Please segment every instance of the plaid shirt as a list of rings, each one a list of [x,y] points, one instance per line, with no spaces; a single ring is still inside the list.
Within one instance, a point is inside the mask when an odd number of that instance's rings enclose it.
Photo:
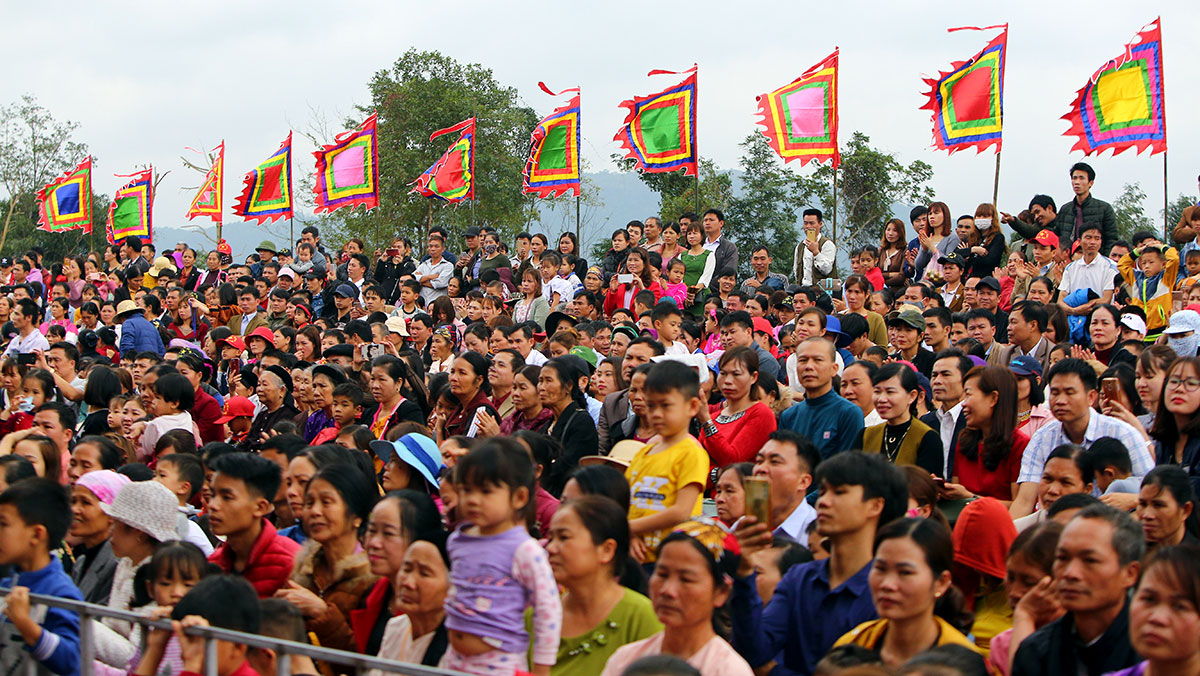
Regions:
[[[1148,448],[1148,443],[1134,427],[1118,419],[1104,415],[1092,410],[1089,414],[1089,419],[1082,446],[1088,449],[1098,438],[1111,437],[1123,443],[1130,453],[1133,475],[1140,478],[1154,468],[1155,462]],[[1042,427],[1033,435],[1023,455],[1018,482],[1039,482],[1047,457],[1059,445],[1073,443],[1067,436],[1059,420],[1053,420]]]

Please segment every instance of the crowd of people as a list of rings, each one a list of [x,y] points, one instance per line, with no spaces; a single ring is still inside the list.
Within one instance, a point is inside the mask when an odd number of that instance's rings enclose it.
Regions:
[[[403,236],[373,251],[357,238],[331,253],[315,226],[286,248],[265,240],[239,263],[224,240],[207,253],[180,242],[170,252],[133,236],[103,251],[49,261],[36,249],[0,262],[0,586],[7,589],[0,628],[0,672],[184,675],[214,668],[221,675],[344,673],[338,665],[224,640],[212,656],[189,628],[207,625],[469,674],[784,676],[791,674],[1200,674],[1200,207],[1189,207],[1168,237],[1147,231],[1121,241],[1112,207],[1091,194],[1095,172],[1081,162],[1069,169],[1072,195],[1064,205],[1039,194],[1015,217],[986,202],[958,217],[941,201],[880,225],[879,244],[854,249],[845,271],[818,209],[807,209],[791,262],[724,236],[721,210],[634,221],[615,231],[603,260],[586,261],[576,236],[521,232],[509,241],[495,228],[431,229],[418,244]],[[77,613],[31,601],[31,592],[174,620],[172,630]],[[81,665],[81,635],[95,662]]]

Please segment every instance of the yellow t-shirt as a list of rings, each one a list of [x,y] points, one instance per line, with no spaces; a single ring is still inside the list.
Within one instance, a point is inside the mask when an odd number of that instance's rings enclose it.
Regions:
[[[630,485],[631,496],[629,519],[634,519],[662,512],[674,505],[680,489],[690,484],[695,484],[703,491],[709,468],[709,456],[697,440],[690,436],[683,440],[660,452],[650,455],[653,445],[647,444],[636,453],[626,471],[626,477]],[[647,562],[656,561],[656,551],[662,539],[671,533],[674,528],[667,528],[657,531],[642,533],[642,537],[648,549]],[[691,511],[693,518],[702,514],[702,496],[698,495]]]

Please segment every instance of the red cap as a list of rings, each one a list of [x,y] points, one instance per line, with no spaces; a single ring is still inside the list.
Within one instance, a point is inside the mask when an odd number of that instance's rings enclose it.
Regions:
[[[223,339],[219,339],[215,342],[219,345],[224,344],[237,348],[240,351],[244,351],[246,347],[242,337],[236,335],[232,335]]]
[[[752,319],[753,328],[753,332],[764,332],[770,335],[774,335],[774,329],[768,320],[762,317],[756,317]]]
[[[1029,241],[1045,246],[1049,246],[1055,248],[1059,248],[1059,237],[1054,233],[1047,229],[1043,229],[1037,233],[1037,235]]]
[[[223,415],[219,418],[215,420],[215,424],[224,424],[229,422],[236,417],[254,417],[255,407],[253,402],[244,397],[235,396],[227,399],[223,410]]]
[[[217,252],[221,254],[226,254],[231,255],[232,251],[230,246],[226,240],[221,239],[217,246]]]

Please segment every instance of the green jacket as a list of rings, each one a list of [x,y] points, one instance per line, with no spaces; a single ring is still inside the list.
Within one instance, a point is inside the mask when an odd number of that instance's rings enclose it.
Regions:
[[[1107,256],[1113,244],[1118,238],[1115,213],[1110,204],[1095,198],[1089,194],[1082,205],[1078,205],[1074,198],[1060,206],[1053,228],[1060,241],[1060,247],[1065,249],[1071,246],[1077,238],[1073,236],[1075,226],[1076,208],[1082,208],[1082,223],[1100,223],[1103,241],[1100,254]]]

